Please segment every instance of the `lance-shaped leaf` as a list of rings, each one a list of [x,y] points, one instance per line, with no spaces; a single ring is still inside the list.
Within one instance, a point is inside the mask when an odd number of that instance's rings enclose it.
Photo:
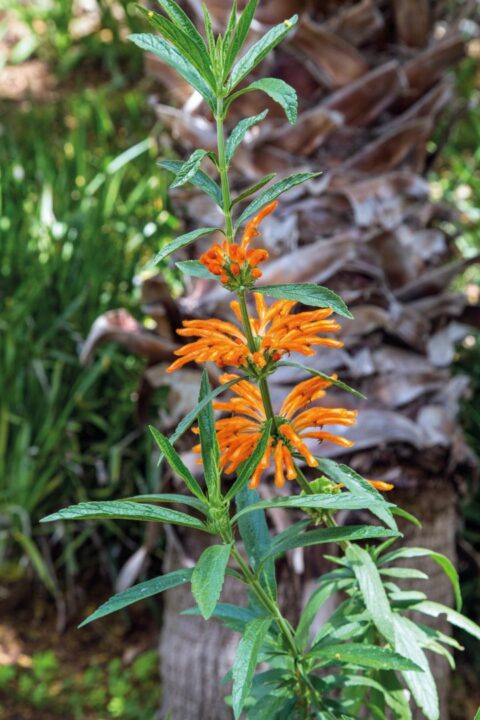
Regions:
[[[246,76],[250,74],[255,67],[268,55],[270,51],[278,45],[290,31],[298,21],[298,16],[296,15],[272,28],[259,40],[250,47],[244,55],[233,68],[229,78],[228,87],[229,91],[235,88]]]
[[[343,492],[334,494],[328,493],[305,495],[297,495],[286,497],[280,497],[258,502],[245,508],[234,516],[232,521],[234,522],[247,513],[262,509],[281,507],[282,508],[300,508],[334,510],[352,510],[369,509],[372,504],[372,500],[364,495],[357,495]]]
[[[375,625],[384,638],[393,643],[394,636],[393,615],[387,595],[377,568],[369,553],[357,545],[350,545],[346,551],[346,557],[350,564],[354,573],[366,607],[369,612]]]
[[[243,633],[244,629],[248,622],[258,617],[258,615],[254,610],[226,603],[218,603],[210,617],[221,621],[223,625],[233,631]],[[197,606],[181,612],[181,615],[194,616],[198,616],[202,614]]]
[[[177,511],[166,508],[126,501],[106,501],[104,502],[85,502],[68,507],[42,518],[41,522],[51,522],[61,520],[94,519],[124,519],[149,522],[160,522],[185,526],[200,530],[207,531],[205,525],[198,519]]]
[[[238,528],[251,565],[254,570],[258,570],[262,564],[264,568],[259,578],[268,590],[271,596],[275,597],[277,591],[276,584],[275,565],[272,559],[268,559],[267,555],[272,546],[272,542],[265,515],[264,510],[257,510],[238,519]],[[257,492],[244,486],[242,490],[236,494],[236,506],[239,511],[256,503],[259,497]]]
[[[194,24],[175,0],[157,0],[166,13],[176,26],[188,39],[191,44],[193,42],[199,52],[205,67],[207,68],[211,67],[210,58],[204,41],[202,36]],[[212,73],[211,78],[215,86],[215,80]]]
[[[236,480],[225,496],[225,500],[229,501],[249,482],[260,461],[263,457],[267,448],[270,436],[272,422],[270,419],[266,424],[260,438],[255,447],[253,452],[250,456],[241,466]]]
[[[225,574],[231,550],[231,545],[221,545],[217,544],[207,548],[200,557],[194,569],[192,577],[192,593],[205,620],[209,619],[212,615],[219,600],[224,582]]]
[[[162,452],[173,471],[181,477],[192,494],[204,502],[206,498],[200,486],[194,476],[186,466],[168,439],[153,426],[148,427],[155,441]]]
[[[444,614],[449,623],[463,630],[480,641],[480,626],[462,614],[442,604],[427,600],[423,597],[412,607],[415,611],[423,613],[432,617],[439,617]]]
[[[360,399],[365,399],[365,396],[361,393],[345,383],[326,374],[297,362],[283,361],[278,363],[278,367],[294,367],[302,370],[331,383],[332,385],[349,393]]]
[[[229,137],[226,146],[226,160],[227,164],[230,164],[232,160],[236,150],[243,140],[247,132],[253,127],[261,122],[265,118],[268,113],[268,110],[265,111],[253,117],[243,119],[236,125]]]
[[[156,255],[150,264],[152,266],[157,265],[169,255],[179,249],[185,247],[194,242],[201,237],[202,237],[216,231],[218,229],[211,227],[200,228],[185,234],[181,235],[171,242],[165,245]]]
[[[216,106],[216,99],[211,89],[195,67],[185,58],[181,54],[178,50],[161,38],[152,34],[143,33],[130,35],[129,39],[142,49],[152,53],[178,72],[193,88],[197,90],[206,101],[210,108],[214,110]]]
[[[258,660],[258,656],[266,636],[271,623],[271,618],[263,619],[259,618],[251,621],[246,627],[244,634],[237,648],[232,671],[233,680],[232,697],[232,702],[235,718],[238,719],[249,695],[251,686]]]
[[[282,555],[288,551],[300,547],[309,547],[321,544],[363,540],[397,536],[398,534],[391,530],[376,526],[365,526],[354,526],[327,528],[322,528],[304,533],[294,537],[277,542],[274,541],[270,547],[264,552],[260,559],[262,565],[266,560]]]
[[[198,420],[202,460],[206,482],[210,499],[216,498],[220,492],[220,450],[216,432],[212,402],[211,401],[204,404],[198,414]],[[211,389],[206,369],[202,374],[199,397],[199,405],[207,397],[211,395]]]
[[[397,528],[392,512],[380,492],[366,480],[349,467],[326,458],[316,457],[319,469],[324,473],[332,480],[338,483],[343,484],[354,494],[361,494],[369,496],[376,509],[371,511],[378,516],[387,526],[393,529]],[[382,504],[378,508],[378,503]]]
[[[435,682],[429,666],[428,660],[419,644],[414,623],[405,617],[395,614],[393,618],[395,636],[394,637],[394,646],[397,651],[412,661],[421,668],[422,672],[403,672],[404,679],[418,706],[429,720],[439,720],[439,702]]]
[[[199,169],[190,179],[189,182],[197,187],[210,196],[221,209],[223,206],[222,194],[221,189],[206,173]],[[182,161],[172,160],[161,160],[158,164],[163,168],[177,175],[180,171],[183,165]]]
[[[262,209],[266,205],[270,203],[281,195],[294,187],[299,185],[321,174],[319,173],[304,172],[290,176],[279,181],[258,195],[246,208],[241,215],[236,224],[237,228]]]
[[[227,43],[225,49],[225,59],[224,66],[225,74],[228,74],[237,56],[244,44],[248,34],[255,12],[259,0],[249,0],[244,10],[241,15],[233,33],[230,26],[230,43],[226,35]]]
[[[298,112],[298,100],[296,90],[284,81],[278,78],[264,78],[250,84],[245,88],[237,92],[232,98],[233,99],[251,91],[261,91],[265,93],[281,106],[285,112],[287,119],[292,125],[296,123]]]
[[[271,181],[276,175],[276,173],[272,173],[262,177],[259,181],[248,187],[232,200],[232,207],[241,202],[247,198],[251,195],[259,190]]]
[[[163,16],[139,5],[138,8],[154,28],[160,32],[198,71],[202,77],[206,80],[212,89],[215,87],[215,78],[213,74],[210,59],[206,47],[200,34],[196,30],[194,25],[189,21],[190,25],[194,30],[194,35],[190,35],[190,28],[186,33],[182,27],[182,24],[176,21],[172,22]],[[161,0],[161,4],[168,5],[174,5],[168,1]],[[199,38],[200,42],[195,41]]]
[[[160,576],[136,585],[128,589],[113,596],[82,622],[79,627],[82,627],[100,618],[123,609],[137,602],[153,596],[172,588],[179,586],[190,580],[193,572],[193,569],[180,569],[165,575]]]
[[[170,188],[173,189],[181,186],[191,181],[191,180],[197,173],[200,167],[202,161],[209,153],[202,149],[196,149],[191,155],[188,160],[183,163],[182,164],[180,169],[176,176],[175,180],[171,183]]]
[[[340,315],[349,318],[353,317],[343,300],[335,293],[327,288],[311,283],[293,283],[291,284],[284,284],[261,286],[257,286],[255,290],[265,295],[276,298],[294,300],[303,304],[315,307],[324,308],[329,308]]]
[[[411,547],[405,547],[391,552],[380,558],[379,565],[381,566],[399,559],[407,559],[428,556],[442,568],[452,584],[456,601],[457,610],[460,611],[462,606],[462,599],[458,573],[452,562],[444,555],[425,548]]]
[[[219,279],[214,275],[203,265],[197,260],[188,260],[186,261],[180,261],[175,263],[177,268],[184,274],[197,278],[217,281]]]
[[[418,672],[422,670],[416,663],[389,649],[380,647],[374,645],[358,644],[337,644],[333,645],[327,645],[315,648],[309,653],[309,657],[313,657],[322,661],[326,664],[332,661],[357,665],[361,667],[376,669],[394,670]]]

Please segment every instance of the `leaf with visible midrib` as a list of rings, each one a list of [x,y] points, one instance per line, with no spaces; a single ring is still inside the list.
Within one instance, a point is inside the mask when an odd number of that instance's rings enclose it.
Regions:
[[[113,596],[103,604],[92,614],[85,619],[78,627],[82,627],[96,620],[126,607],[141,600],[151,597],[164,591],[178,586],[190,580],[193,570],[191,569],[180,569],[165,575],[143,582]]]
[[[192,593],[205,620],[209,619],[213,613],[219,600],[224,582],[225,574],[231,550],[231,545],[213,545],[205,550],[200,557],[194,569],[192,577]]]
[[[271,297],[282,299],[294,300],[313,307],[325,308],[329,308],[341,316],[349,318],[353,317],[342,298],[332,291],[327,288],[311,283],[289,283],[264,286],[259,286],[255,288],[256,291]]]
[[[260,618],[251,621],[246,627],[244,634],[237,648],[232,671],[233,678],[232,701],[235,718],[239,718],[243,707],[249,695],[252,682],[258,660],[259,653],[271,623],[271,618],[262,619]]]

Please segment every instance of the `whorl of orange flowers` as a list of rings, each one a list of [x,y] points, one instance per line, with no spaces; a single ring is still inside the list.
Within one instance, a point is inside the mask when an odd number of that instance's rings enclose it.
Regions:
[[[257,348],[255,352],[250,351],[246,338],[242,330],[232,323],[217,319],[184,321],[182,329],[177,330],[178,334],[184,337],[196,337],[200,339],[183,346],[174,353],[180,357],[166,370],[171,373],[191,361],[200,362],[215,361],[220,367],[227,366],[241,367],[247,370],[270,369],[285,353],[296,352],[306,355],[315,355],[313,346],[320,345],[336,348],[342,347],[343,343],[336,339],[320,337],[319,333],[331,333],[340,329],[340,325],[333,319],[329,319],[333,311],[328,308],[296,313],[291,312],[297,302],[288,300],[280,300],[267,307],[262,293],[254,293],[257,317],[249,319]],[[240,325],[242,320],[238,301],[232,301],[231,307]]]
[[[270,257],[265,249],[253,249],[249,248],[251,241],[260,235],[258,228],[263,219],[274,211],[278,205],[278,201],[274,201],[266,206],[247,224],[240,244],[230,243],[226,240],[221,244],[216,243],[198,259],[212,274],[220,277],[220,281],[225,285],[235,288],[241,286],[247,287],[252,285],[254,281],[262,276],[262,272],[258,269],[258,265]]]
[[[267,469],[273,459],[275,470],[275,486],[282,487],[285,483],[285,478],[296,480],[297,472],[292,454],[295,452],[302,456],[308,466],[315,467],[318,463],[304,441],[308,439],[327,440],[348,448],[353,444],[345,438],[323,430],[324,425],[337,425],[350,426],[355,423],[357,412],[341,408],[309,407],[313,402],[324,397],[325,391],[332,383],[320,378],[313,378],[300,383],[288,394],[275,420],[276,428],[274,435],[270,438],[268,447],[252,477],[250,485],[253,489],[259,485],[262,473]],[[230,417],[221,419],[216,422],[217,433],[221,454],[221,464],[226,473],[233,473],[243,461],[250,457],[260,437],[266,420],[266,416],[260,392],[257,386],[247,380],[242,380],[231,389],[235,396],[228,401],[213,403],[216,410],[233,413]],[[222,374],[221,382],[225,383],[238,377],[234,374]],[[194,451],[200,451],[200,446],[195,446]]]

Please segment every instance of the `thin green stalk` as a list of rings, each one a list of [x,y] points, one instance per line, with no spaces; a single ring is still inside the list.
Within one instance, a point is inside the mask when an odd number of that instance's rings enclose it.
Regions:
[[[224,217],[225,215],[225,233],[229,243],[233,242],[234,238],[234,232],[231,209],[232,203],[228,175],[228,169],[226,160],[225,149],[224,116],[224,104],[222,98],[217,98],[217,107],[216,120],[217,132],[218,160],[221,183]]]

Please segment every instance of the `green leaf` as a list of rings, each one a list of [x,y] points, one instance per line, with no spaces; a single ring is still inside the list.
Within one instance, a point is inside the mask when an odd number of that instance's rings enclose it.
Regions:
[[[428,579],[428,575],[418,569],[412,568],[394,567],[396,568],[388,568],[380,569],[380,575],[387,577],[397,578],[404,579],[420,579],[424,580]]]
[[[128,589],[113,596],[96,610],[93,614],[89,616],[80,624],[80,628],[98,619],[122,609],[141,600],[151,597],[164,591],[181,585],[190,580],[193,572],[193,569],[181,569],[172,572],[138,584]]]
[[[9,531],[13,539],[19,544],[30,561],[38,577],[43,583],[47,589],[54,597],[58,595],[58,591],[49,569],[37,546],[30,536],[14,528]]]
[[[284,193],[296,186],[319,175],[320,173],[305,172],[296,174],[279,181],[264,191],[248,205],[241,215],[236,224],[236,228],[260,211],[263,207],[270,203]],[[349,314],[347,317],[351,317]]]
[[[415,631],[415,625],[408,619],[397,614],[393,614],[395,650],[408,658],[421,668],[423,672],[403,672],[403,677],[417,704],[429,720],[439,720],[439,707],[438,696],[434,679],[430,670],[427,658],[418,642]]]
[[[461,610],[462,602],[461,592],[458,574],[452,562],[444,555],[425,548],[411,547],[404,547],[389,553],[380,558],[379,565],[381,566],[399,559],[407,559],[419,557],[429,557],[442,568],[452,584],[456,601],[457,612]]]
[[[387,706],[394,711],[396,720],[412,720],[411,712],[402,687],[393,672],[394,671],[390,671],[393,679],[388,688],[386,677],[390,672],[383,671],[379,675],[383,681],[379,682],[369,677],[357,675],[345,678],[345,687],[366,687],[374,689],[384,696]]]
[[[231,550],[231,545],[222,545],[218,544],[209,547],[202,553],[194,569],[192,577],[192,593],[205,620],[209,619],[212,615],[219,600],[224,582],[225,574]]]
[[[366,607],[369,612],[375,625],[379,631],[388,641],[392,642],[394,637],[393,616],[389,601],[386,594],[382,581],[377,568],[369,553],[362,548],[356,545],[350,545],[347,549],[345,554],[354,572]]]
[[[252,567],[255,571],[259,569],[261,564],[265,566],[260,578],[263,584],[268,588],[270,595],[276,597],[276,586],[275,565],[272,559],[268,560],[265,556],[273,545],[263,510],[258,510],[242,517],[238,521],[238,528],[247,554]],[[236,494],[236,504],[239,511],[251,505],[255,504],[259,497],[258,493],[245,486]]]
[[[203,405],[202,409],[198,412],[198,420],[202,459],[203,466],[206,484],[208,489],[209,500],[216,499],[220,493],[220,450],[217,437],[212,402],[210,401]],[[208,377],[208,373],[205,369],[202,374],[199,397],[199,406],[212,392]]]
[[[155,55],[168,65],[178,72],[193,88],[197,90],[206,101],[210,108],[214,111],[216,107],[216,101],[215,96],[209,86],[202,77],[196,68],[174,47],[164,40],[152,34],[144,34],[130,34],[129,39],[140,48]]]
[[[183,504],[194,508],[200,512],[208,515],[208,506],[197,498],[188,495],[168,493],[138,495],[126,498],[127,501],[141,503],[153,503],[157,502],[162,503],[168,503]]]
[[[316,370],[297,362],[283,361],[278,363],[277,367],[295,367],[304,371],[312,375],[320,378],[329,382],[334,386],[347,392],[360,399],[366,399],[364,395],[338,379],[334,379],[329,375]]]
[[[244,375],[221,385],[213,390],[205,396],[203,398],[180,422],[169,440],[172,445],[185,433],[197,418],[199,414],[213,399],[227,390],[235,384],[244,379]]]
[[[480,626],[462,614],[448,607],[436,602],[425,600],[421,600],[412,607],[414,610],[436,618],[444,614],[446,615],[446,618],[449,623],[463,630],[480,641]]]
[[[203,265],[197,260],[188,260],[186,261],[180,261],[175,263],[177,268],[184,274],[194,277],[202,279],[206,279],[216,281],[219,279],[213,274]]]
[[[343,483],[353,494],[362,494],[368,496],[372,501],[373,505],[371,511],[389,527],[392,529],[398,529],[390,508],[379,491],[360,475],[346,465],[337,463],[329,459],[316,456],[320,470],[324,473],[332,480],[338,483]]]
[[[226,27],[224,38],[224,48],[228,49],[233,37],[236,28],[237,22],[237,0],[233,0],[232,6],[229,17]]]
[[[243,633],[244,629],[248,622],[258,617],[255,612],[248,608],[241,607],[227,603],[218,603],[212,613],[211,618],[215,618],[222,622],[224,626],[235,632]],[[202,614],[197,606],[183,611],[179,614],[189,616],[198,616]]]
[[[270,436],[272,423],[270,419],[266,424],[263,430],[262,434],[251,455],[241,466],[236,480],[226,494],[225,501],[231,501],[236,494],[250,481],[251,477],[256,469],[258,464],[265,454]]]
[[[174,17],[174,23],[161,15],[139,5],[137,7],[144,16],[180,53],[186,59],[197,69],[199,73],[208,83],[213,90],[215,86],[215,79],[212,70],[210,59],[205,45],[201,36],[186,15],[176,6],[178,10],[182,13],[188,21],[189,25],[189,29],[185,30],[186,24]],[[172,6],[171,0],[158,0],[163,5]],[[170,16],[168,9],[164,8]]]
[[[206,173],[199,169],[190,179],[189,182],[197,187],[210,196],[219,207],[223,209],[223,202],[221,189]],[[177,175],[180,171],[183,165],[182,161],[172,160],[163,160],[158,163],[164,169]]]
[[[288,120],[292,125],[296,123],[298,112],[298,103],[297,94],[294,88],[279,78],[272,78],[263,78],[250,84],[249,86],[240,92],[243,93],[256,90],[264,92],[282,107]]]
[[[396,516],[401,517],[420,529],[422,528],[422,524],[414,515],[399,507],[394,507],[396,508],[392,508],[392,513]]]
[[[216,231],[218,229],[211,227],[206,228],[200,228],[185,234],[181,235],[171,242],[165,245],[157,254],[150,264],[152,266],[156,265],[169,255],[179,249],[185,247],[194,242],[201,237],[207,235]]]
[[[241,15],[237,25],[231,37],[231,43],[227,42],[224,66],[225,76],[229,72],[237,56],[244,44],[248,34],[255,12],[259,0],[249,0],[244,10]]]
[[[349,584],[350,580],[338,580],[340,581],[326,583],[325,585],[318,588],[311,594],[303,610],[295,633],[295,638],[302,648],[306,646],[310,629],[313,622],[320,609],[324,604],[328,600],[337,592],[344,587],[346,583]]]
[[[246,627],[244,634],[237,648],[232,671],[233,678],[232,701],[235,719],[239,718],[249,694],[256,667],[258,660],[258,656],[266,636],[271,623],[271,618],[263,619],[259,618],[251,621]]]
[[[262,563],[266,560],[283,554],[289,550],[299,547],[307,547],[325,543],[372,539],[388,537],[396,535],[395,531],[376,526],[350,526],[346,527],[323,528],[307,532],[291,539],[280,542],[274,542],[271,547],[261,556]]]
[[[183,33],[187,37],[189,41],[194,43],[201,55],[205,68],[211,65],[210,60],[206,46],[202,37],[195,25],[188,16],[174,0],[157,0],[166,13],[170,18]],[[212,74],[213,85],[215,85],[215,80]]]
[[[239,84],[246,76],[250,74],[255,67],[268,55],[270,51],[280,43],[298,21],[298,16],[296,15],[272,28],[247,50],[245,54],[233,68],[229,78],[228,87],[229,92]]]
[[[310,306],[322,308],[330,308],[338,314],[345,317],[353,317],[342,299],[335,293],[327,288],[310,283],[293,283],[291,284],[283,284],[263,286],[259,286],[255,288],[256,291],[268,296],[283,299],[294,300]]]
[[[391,650],[373,645],[355,644],[337,644],[323,646],[319,648],[313,648],[308,656],[327,661],[333,661],[357,665],[363,667],[380,670],[381,669],[418,672],[421,668],[416,663]]]
[[[251,195],[259,190],[271,181],[276,175],[276,173],[272,173],[265,176],[260,180],[252,185],[248,187],[232,200],[232,207],[241,202],[247,198]]]
[[[155,441],[162,452],[173,471],[180,476],[192,494],[201,500],[206,502],[206,498],[199,484],[193,475],[184,463],[168,439],[158,431],[155,427],[150,425],[149,429]]]
[[[51,522],[61,520],[92,519],[125,519],[149,522],[161,522],[180,525],[206,531],[206,527],[200,520],[180,512],[166,508],[125,501],[107,501],[103,502],[85,502],[65,508],[44,518],[39,522]]]
[[[297,495],[286,497],[273,498],[270,500],[261,501],[244,509],[235,515],[232,522],[237,521],[242,516],[253,511],[279,507],[286,508],[301,508],[335,510],[350,510],[371,509],[372,505],[372,500],[364,496],[359,496],[352,493],[324,493],[326,494],[303,495]]]
[[[249,129],[260,123],[265,118],[268,113],[268,110],[265,111],[253,117],[246,118],[240,121],[233,130],[228,139],[226,146],[226,160],[228,166],[230,164],[239,145],[240,145]]]
[[[480,720],[480,706],[475,715],[475,716],[474,720]]]
[[[199,171],[202,160],[209,154],[207,151],[200,149],[196,149],[191,155],[188,160],[184,162],[176,176],[175,180],[171,183],[170,188],[173,189],[181,186],[191,181],[191,180],[197,173]]]

